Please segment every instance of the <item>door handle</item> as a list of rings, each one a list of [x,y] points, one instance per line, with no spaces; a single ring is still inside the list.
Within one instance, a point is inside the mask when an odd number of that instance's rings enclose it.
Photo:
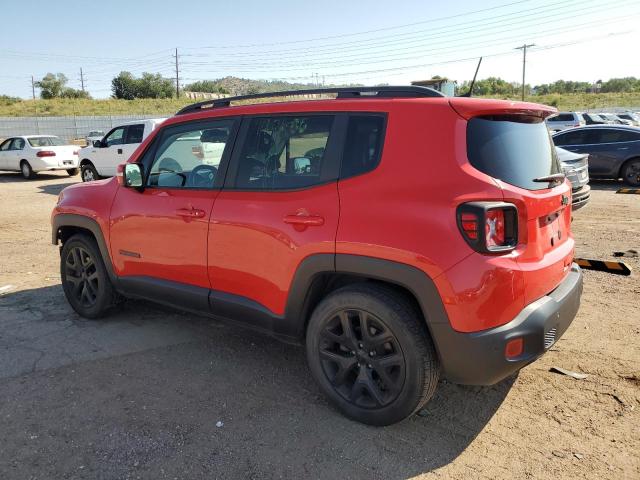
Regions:
[[[293,214],[291,215],[286,215],[284,218],[284,222],[288,224],[296,225],[309,226],[320,226],[324,224],[324,218],[320,216],[314,215],[307,215]]]
[[[118,150],[117,148],[117,153],[120,154],[124,153],[123,152],[123,151],[120,147]]]
[[[187,208],[182,208],[177,210],[176,211],[176,215],[189,218],[201,218],[205,217],[206,212],[203,210],[192,208],[191,209]]]

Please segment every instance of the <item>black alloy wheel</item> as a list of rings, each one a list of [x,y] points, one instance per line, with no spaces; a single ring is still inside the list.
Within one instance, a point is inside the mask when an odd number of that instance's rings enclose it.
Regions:
[[[396,337],[382,321],[374,315],[361,309],[348,309],[337,312],[323,329],[319,355],[323,370],[335,390],[347,401],[362,408],[378,408],[388,405],[397,398],[403,387],[405,371],[405,359]]]
[[[86,308],[90,308],[96,305],[99,289],[99,276],[96,265],[89,252],[81,246],[73,246],[67,253],[65,261],[65,276],[64,281],[71,285],[71,293],[80,306]]]

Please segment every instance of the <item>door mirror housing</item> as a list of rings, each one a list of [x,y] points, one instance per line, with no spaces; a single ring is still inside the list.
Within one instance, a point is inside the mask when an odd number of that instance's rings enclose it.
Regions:
[[[102,140],[94,140],[93,143],[93,147],[96,148],[101,148],[103,147]]]
[[[123,178],[123,183],[125,187],[130,188],[135,188],[140,190],[144,189],[143,183],[144,173],[143,165],[139,163],[128,163],[124,165]]]

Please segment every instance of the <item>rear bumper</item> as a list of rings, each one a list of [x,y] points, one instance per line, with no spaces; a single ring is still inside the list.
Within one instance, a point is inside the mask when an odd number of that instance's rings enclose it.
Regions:
[[[31,160],[30,164],[33,170],[37,172],[39,171],[52,170],[64,170],[69,169],[78,168],[79,163],[77,158],[68,158],[60,159],[55,157],[51,157],[51,159],[45,158],[40,158]]]
[[[488,385],[495,384],[541,356],[562,336],[573,320],[578,310],[583,287],[582,272],[574,262],[568,275],[554,291],[527,306],[510,322],[499,327],[475,333],[461,333],[454,330],[449,324],[431,324],[431,332],[439,353],[445,377],[455,383],[474,385]],[[524,344],[523,354],[514,359],[506,360],[504,352],[507,341],[519,337],[523,338]]]
[[[585,185],[572,192],[572,210],[577,210],[581,208],[587,204],[589,200],[590,196],[590,185]]]

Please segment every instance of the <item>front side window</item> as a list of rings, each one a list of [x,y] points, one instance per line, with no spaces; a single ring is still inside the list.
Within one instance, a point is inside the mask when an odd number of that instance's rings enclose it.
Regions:
[[[318,115],[314,116],[293,116],[259,117],[251,119],[239,159],[238,169],[234,187],[244,189],[275,190],[279,189],[302,188],[322,183],[322,169],[325,162],[325,155],[334,118],[330,115]]]
[[[105,137],[104,141],[108,147],[116,145],[121,145],[124,143],[124,139],[125,127],[119,127],[110,132],[107,137]]]
[[[127,139],[126,144],[134,144],[141,143],[143,139],[144,129],[144,124],[137,124],[128,126],[127,131]]]
[[[21,150],[23,149],[25,145],[25,141],[24,140],[20,138],[15,138],[11,147],[12,150]]]
[[[181,125],[166,128],[159,136],[159,143],[149,170],[147,185],[151,187],[176,188],[213,188],[220,164],[231,134],[233,124],[233,120],[225,120],[198,124],[197,126]]]

